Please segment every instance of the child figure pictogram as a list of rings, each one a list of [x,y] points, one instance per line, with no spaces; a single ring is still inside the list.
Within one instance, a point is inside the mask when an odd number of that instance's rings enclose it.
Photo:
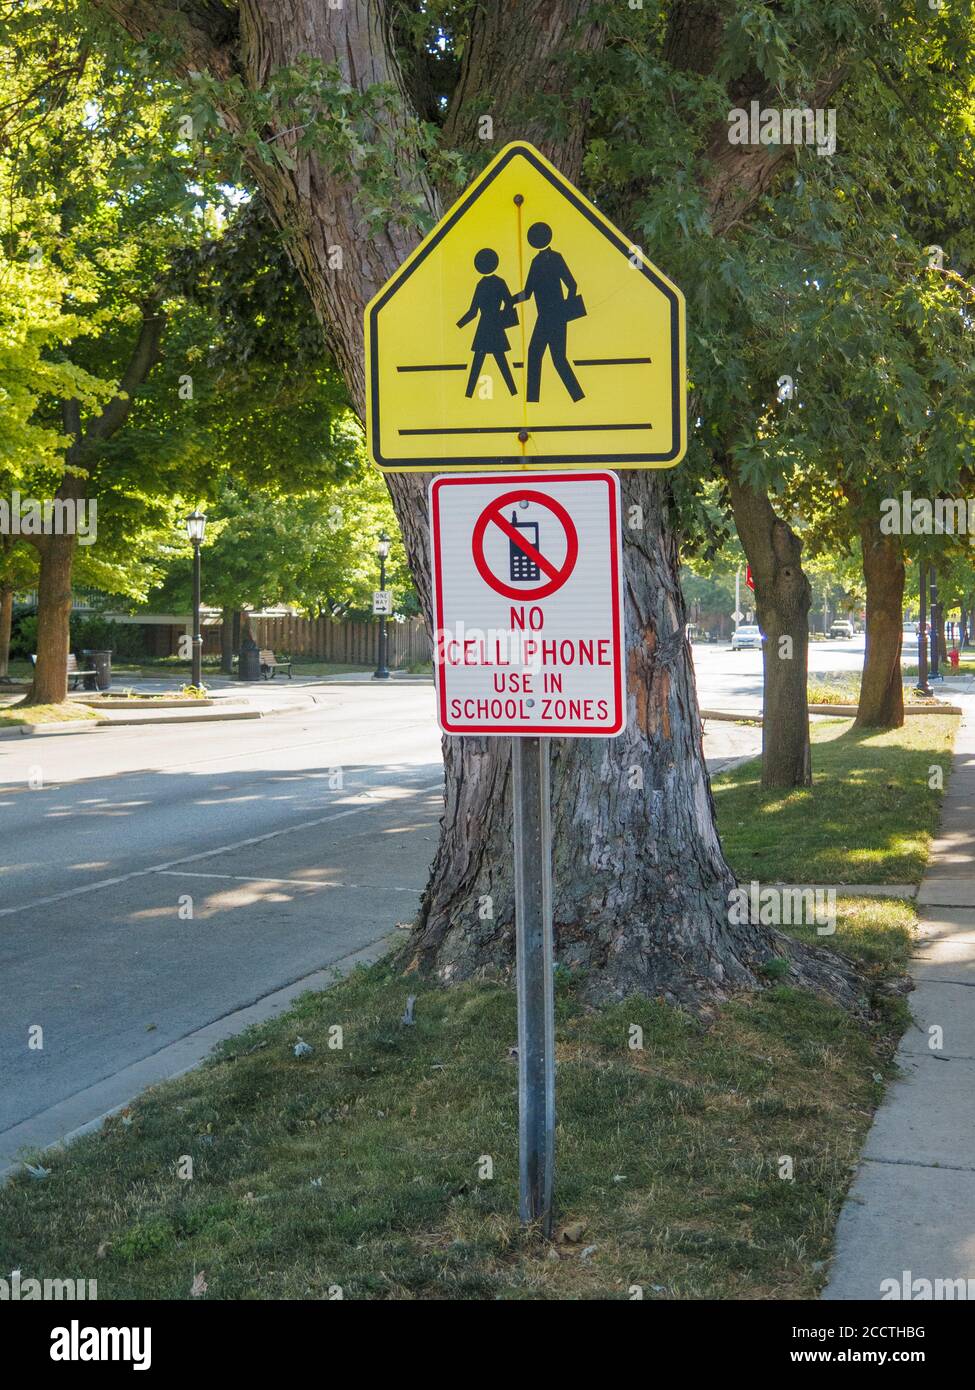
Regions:
[[[457,327],[461,328],[478,316],[479,320],[472,344],[473,359],[465,393],[468,398],[473,396],[485,358],[492,355],[511,396],[516,394],[516,388],[507,359],[510,346],[506,331],[518,323],[517,312],[513,306],[511,293],[504,279],[493,273],[499,264],[499,257],[493,249],[485,248],[477,252],[473,265],[482,277],[476,287],[469,309],[457,323]]]

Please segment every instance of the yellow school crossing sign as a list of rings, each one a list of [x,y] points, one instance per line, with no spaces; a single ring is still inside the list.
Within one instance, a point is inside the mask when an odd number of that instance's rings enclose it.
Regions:
[[[683,298],[679,290],[530,144],[514,143],[504,148],[368,305],[365,320],[368,383],[367,430],[371,454],[384,471],[570,466],[663,467],[678,463],[686,449],[685,331]]]

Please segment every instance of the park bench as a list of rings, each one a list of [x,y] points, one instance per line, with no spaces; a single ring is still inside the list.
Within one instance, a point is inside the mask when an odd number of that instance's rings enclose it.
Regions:
[[[87,677],[96,678],[98,673],[95,669],[80,670],[76,655],[72,652],[67,659],[67,669],[69,688],[78,689],[78,681]],[[36,666],[37,655],[31,654],[31,663]]]
[[[291,660],[278,661],[273,651],[269,649],[261,649],[259,655],[261,672],[264,679],[273,679],[278,669],[286,669],[289,679],[292,679],[292,664]]]

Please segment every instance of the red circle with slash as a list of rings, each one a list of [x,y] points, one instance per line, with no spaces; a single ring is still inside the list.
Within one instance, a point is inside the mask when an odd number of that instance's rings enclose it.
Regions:
[[[578,535],[570,514],[558,501],[543,493],[527,489],[516,489],[496,498],[483,510],[474,526],[472,541],[473,558],[479,574],[491,588],[505,597],[515,599],[540,599],[551,595],[563,586],[573,571],[578,555]],[[539,552],[504,516],[504,508],[523,501],[532,502],[551,511],[562,525],[566,539],[566,555],[561,567],[557,567]],[[495,524],[532,561],[549,577],[549,581],[534,588],[516,587],[500,580],[490,568],[484,554],[484,538],[490,524]]]

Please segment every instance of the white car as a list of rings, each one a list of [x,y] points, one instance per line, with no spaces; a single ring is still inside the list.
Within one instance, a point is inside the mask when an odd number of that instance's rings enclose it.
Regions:
[[[830,629],[830,637],[834,639],[852,639],[854,634],[853,624],[845,620],[837,620],[832,623]]]
[[[757,625],[743,625],[736,629],[731,640],[731,651],[745,649],[760,649],[765,639]]]

